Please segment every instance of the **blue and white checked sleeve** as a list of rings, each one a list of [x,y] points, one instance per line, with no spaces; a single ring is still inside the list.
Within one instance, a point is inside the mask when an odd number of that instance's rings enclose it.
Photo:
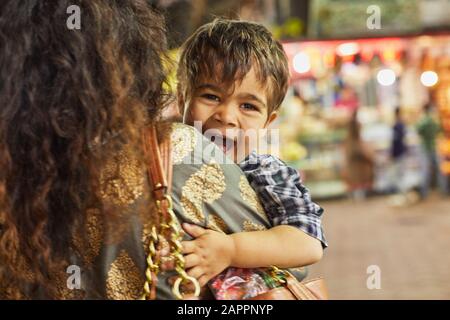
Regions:
[[[321,221],[324,210],[318,205],[312,201],[309,191],[302,183],[299,172],[295,169],[287,165],[279,159],[271,155],[258,155],[254,151],[239,165],[245,174],[252,188],[256,191],[272,225],[288,225],[296,227],[313,237],[319,240],[324,248],[328,246],[323,230]]]

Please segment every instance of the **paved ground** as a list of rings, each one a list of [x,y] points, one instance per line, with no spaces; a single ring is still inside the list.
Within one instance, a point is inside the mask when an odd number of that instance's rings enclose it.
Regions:
[[[324,226],[330,246],[325,252],[324,258],[317,264],[310,268],[311,276],[322,275],[326,278],[331,298],[336,299],[450,299],[450,198],[443,198],[434,193],[425,201],[411,206],[398,208],[389,206],[387,197],[373,198],[363,202],[355,202],[344,200],[320,203],[325,209]],[[378,265],[381,271],[381,289],[368,290],[366,283],[368,276],[367,267],[371,265]]]

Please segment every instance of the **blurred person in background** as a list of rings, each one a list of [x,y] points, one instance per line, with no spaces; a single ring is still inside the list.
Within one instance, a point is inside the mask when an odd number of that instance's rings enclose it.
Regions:
[[[424,112],[416,127],[418,133],[421,139],[422,143],[423,167],[423,178],[421,188],[421,194],[422,198],[426,198],[429,192],[431,184],[437,182],[438,176],[439,175],[438,162],[436,150],[436,139],[440,131],[439,123],[435,120],[432,114],[432,103],[427,103],[424,107]]]
[[[359,100],[356,93],[354,89],[348,85],[344,85],[342,89],[340,90],[339,95],[335,103],[335,107],[344,109],[348,111],[348,115],[353,114],[359,106]]]
[[[405,160],[407,152],[407,148],[405,140],[406,132],[406,126],[402,118],[401,109],[400,107],[396,107],[394,113],[395,111],[395,122],[392,130],[391,153],[392,165],[393,163],[392,174],[393,184],[395,192],[397,193],[399,197],[394,198],[395,204],[402,205],[407,202],[406,192],[407,194],[407,186],[406,186],[404,173],[405,169]]]
[[[352,115],[349,125],[348,135],[344,146],[345,148],[345,155],[344,178],[348,186],[348,189],[353,199],[357,200],[361,200],[365,198],[368,192],[372,189],[374,177],[374,164],[375,164],[373,152],[361,139],[361,127],[358,121],[358,112],[356,109]]]

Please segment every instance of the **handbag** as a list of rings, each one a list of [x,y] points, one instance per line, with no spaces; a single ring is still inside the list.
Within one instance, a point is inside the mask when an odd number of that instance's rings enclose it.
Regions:
[[[168,241],[170,248],[169,253],[175,261],[175,269],[177,273],[177,277],[172,285],[172,292],[177,299],[196,299],[200,297],[201,289],[197,280],[186,273],[181,243],[182,237],[180,228],[175,215],[171,196],[172,174],[171,143],[169,138],[159,144],[155,126],[143,128],[142,135],[144,157],[147,169],[148,178],[157,210],[156,221],[151,230],[151,235],[149,243],[149,253],[146,260],[147,266],[145,274],[146,279],[141,299],[147,299],[154,300],[156,297],[157,277],[161,267],[161,258],[159,254],[161,243],[160,239],[164,238]],[[272,266],[269,274],[280,286],[246,300],[328,300],[328,292],[323,278],[317,278],[306,281],[299,281],[288,271]],[[180,289],[183,284],[194,289],[193,293],[186,295],[182,294]]]
[[[328,291],[324,279],[320,277],[304,281],[298,281],[289,271],[280,269],[273,267],[278,274],[282,274],[277,276],[280,286],[265,293],[261,294],[247,300],[328,300]]]

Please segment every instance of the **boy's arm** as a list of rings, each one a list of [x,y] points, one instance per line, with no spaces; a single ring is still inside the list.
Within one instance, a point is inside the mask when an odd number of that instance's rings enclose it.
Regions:
[[[247,177],[249,182],[258,195],[261,200],[261,203],[273,226],[291,226],[296,228],[308,235],[319,240],[322,244],[323,248],[327,247],[327,242],[324,235],[322,227],[322,222],[323,208],[313,202],[309,191],[303,184],[299,172],[295,169],[287,165],[276,157],[269,155],[261,155],[261,156],[250,154],[254,158],[249,158],[249,162],[244,162],[240,165]]]
[[[277,226],[265,231],[244,232],[228,235],[216,231],[205,229],[195,225],[183,224],[184,228],[195,240],[182,242],[185,259],[185,265],[189,275],[199,280],[201,286],[205,285],[208,281],[228,267],[254,268],[275,265],[279,267],[298,267],[314,263],[321,259],[323,249],[320,241],[308,235],[295,227],[287,226]]]
[[[243,232],[230,235],[233,240],[234,246],[234,254],[230,265],[236,267],[249,268],[275,265],[282,268],[299,267],[312,264],[318,261],[322,258],[323,250],[321,242],[298,229],[294,227],[285,225],[280,225],[264,231]]]

